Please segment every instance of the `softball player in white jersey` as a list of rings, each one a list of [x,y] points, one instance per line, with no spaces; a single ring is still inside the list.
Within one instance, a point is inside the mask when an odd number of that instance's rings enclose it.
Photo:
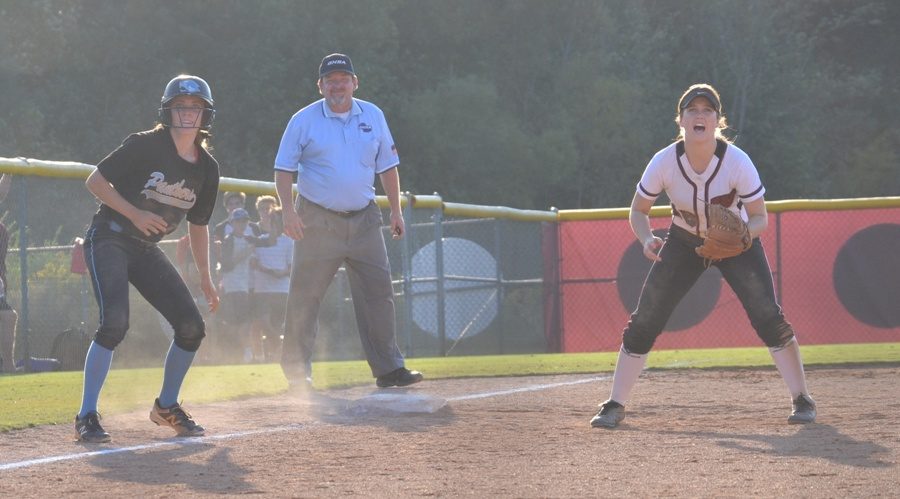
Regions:
[[[718,92],[708,84],[698,84],[690,87],[679,100],[676,116],[681,132],[677,141],[655,154],[641,177],[631,207],[630,222],[635,235],[642,244],[645,256],[654,262],[643,286],[638,304],[624,331],[610,396],[591,421],[593,427],[613,428],[624,419],[624,406],[646,362],[647,355],[677,305],[707,268],[715,265],[741,301],[757,334],[767,346],[790,392],[793,406],[788,423],[809,423],[815,420],[816,406],[808,391],[798,345],[792,327],[785,319],[776,298],[770,268],[758,235],[766,230],[768,221],[764,198],[765,191],[755,167],[746,153],[726,140],[720,132],[726,125]],[[738,256],[710,262],[695,253],[695,248],[701,245],[706,234],[708,207],[717,203],[742,215],[754,239],[751,248]],[[673,219],[665,242],[651,232],[649,211],[659,195],[665,192],[673,204]]]

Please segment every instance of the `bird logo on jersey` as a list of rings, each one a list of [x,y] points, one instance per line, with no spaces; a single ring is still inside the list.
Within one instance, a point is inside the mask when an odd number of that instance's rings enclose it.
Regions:
[[[726,208],[729,208],[733,203],[737,192],[734,188],[727,194],[716,196],[712,198],[709,204],[717,204]]]
[[[681,216],[690,227],[697,227],[699,221],[697,216],[693,213],[686,211],[679,211],[673,206],[673,211],[677,214],[675,215]]]
[[[719,205],[729,209],[734,202],[737,193],[736,189],[732,189],[729,193],[713,197],[708,204],[711,205]],[[680,217],[691,227],[697,227],[699,220],[696,214],[690,212],[685,210],[679,210],[673,203],[672,208],[674,215]],[[740,210],[742,204],[739,200],[737,207]]]

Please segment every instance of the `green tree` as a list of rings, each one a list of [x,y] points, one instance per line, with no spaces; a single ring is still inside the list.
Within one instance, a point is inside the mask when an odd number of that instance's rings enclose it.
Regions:
[[[900,3],[892,0],[722,1],[688,0],[453,0],[263,0],[255,3],[239,0],[36,0],[28,2],[0,1],[0,107],[0,155],[96,163],[129,133],[152,127],[162,88],[178,72],[198,73],[211,83],[218,110],[213,142],[223,175],[271,181],[273,159],[285,124],[294,112],[318,98],[315,70],[322,56],[336,50],[352,55],[361,80],[357,96],[375,102],[385,111],[401,153],[403,188],[416,193],[440,192],[447,200],[541,209],[627,206],[639,176],[651,155],[675,138],[675,100],[688,85],[705,80],[720,89],[736,144],[749,152],[760,171],[770,199],[894,195],[900,191],[900,128],[894,114],[899,99]],[[79,181],[28,179],[28,223],[36,241],[59,237],[64,243],[84,230],[96,205]],[[17,196],[6,204],[11,219],[19,219]]]
[[[535,158],[530,136],[520,128],[517,119],[500,108],[498,91],[492,84],[472,76],[444,81],[436,89],[411,98],[409,106],[403,111],[398,130],[411,141],[401,153],[405,166],[403,174],[405,181],[423,189],[425,193],[438,192],[448,201],[519,206],[533,204],[539,184],[533,181],[541,169]]]

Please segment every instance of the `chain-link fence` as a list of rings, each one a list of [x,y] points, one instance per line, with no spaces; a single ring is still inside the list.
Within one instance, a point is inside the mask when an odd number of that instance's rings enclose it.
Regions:
[[[399,244],[390,245],[389,255],[396,279],[400,347],[409,355],[426,356],[546,352],[542,313],[543,256],[541,252],[541,223],[492,218],[445,217],[442,208],[406,210],[408,223],[407,237]]]
[[[394,284],[397,342],[407,357],[618,350],[622,331],[636,303],[649,266],[627,223],[628,209],[548,212],[448,203],[436,196],[403,196],[407,236],[394,241],[384,228]],[[773,274],[777,295],[803,344],[900,341],[900,212],[900,197],[862,200],[769,202],[770,227],[761,237]],[[97,326],[98,311],[87,275],[78,272],[73,247],[28,244],[30,214],[38,209],[24,200],[73,185],[66,207],[53,206],[58,241],[80,237],[97,206],[83,186],[61,178],[31,178],[14,186],[16,198],[3,220],[10,228],[12,246],[7,257],[8,275],[7,300],[20,313],[16,357],[33,369],[57,366],[38,361],[31,367],[27,359],[55,358],[66,368],[80,368],[85,348]],[[677,308],[654,348],[709,348],[760,345],[740,303],[714,267],[705,273]],[[337,273],[321,305],[314,360],[363,359],[348,280],[343,269]],[[164,319],[132,289],[130,330],[113,361],[119,366],[159,366],[173,333]],[[221,313],[206,317],[210,339],[200,348],[198,363],[240,362],[240,340],[223,333]],[[253,195],[272,194],[272,183],[223,178],[222,189],[249,192],[247,205],[252,211]],[[259,326],[253,334],[266,337],[274,354],[284,326],[277,319]],[[655,207],[652,220],[654,230],[663,235],[669,222],[665,207]],[[177,257],[175,240],[160,243],[172,260]],[[221,202],[213,222],[226,218]]]
[[[407,357],[538,352],[548,351],[542,310],[544,257],[540,246],[542,223],[492,216],[490,207],[468,207],[468,211],[485,211],[479,216],[453,215],[439,198],[430,195],[431,203],[415,203],[413,196],[405,196],[406,238],[393,240],[384,227],[395,292],[397,342]],[[23,203],[7,221],[14,236],[8,256],[8,302],[20,314],[15,358],[24,360],[25,369],[43,369],[57,366],[38,359],[56,359],[65,367],[80,368],[86,347],[97,327],[98,309],[79,245],[19,247],[19,227],[29,227],[29,206]],[[317,360],[363,359],[347,275],[342,268],[336,275],[321,305],[315,356]],[[126,339],[117,348],[114,362],[121,367],[156,366],[164,356],[173,332],[167,322],[132,287],[130,291],[130,328]],[[206,317],[208,337],[198,354],[198,362],[215,363],[239,362],[243,342],[223,325],[221,312]],[[37,195],[46,185],[65,181],[32,177],[16,186],[20,198]],[[253,334],[266,337],[268,346],[281,340],[283,321],[270,321],[257,327]],[[80,218],[82,227],[88,225],[95,204],[80,201],[72,205],[88,205],[90,209],[63,211],[61,218]],[[176,238],[159,243],[171,260],[176,262]],[[80,232],[58,236],[73,241],[84,234]],[[83,187],[78,196],[91,197]],[[214,222],[226,218],[222,211]],[[252,195],[246,205],[252,210]],[[275,354],[266,358],[277,362]]]
[[[398,344],[407,356],[494,354],[546,351],[542,314],[542,256],[540,250],[540,223],[487,218],[483,219],[460,218],[442,219],[441,209],[412,211],[405,241],[393,241],[385,231],[394,281]],[[9,302],[19,313],[17,358],[56,358],[67,365],[75,365],[87,342],[97,326],[98,311],[88,275],[73,272],[82,256],[76,246],[28,247],[23,260],[19,248],[12,248],[8,257]],[[363,357],[346,272],[339,270],[321,305],[316,359],[357,359]],[[116,349],[116,362],[130,366],[154,365],[164,356],[171,337],[171,327],[132,287],[130,297],[130,329],[126,340]],[[159,243],[175,262],[175,240]],[[272,339],[281,337],[281,330],[265,329],[258,333]],[[206,317],[210,335],[216,335],[217,317]],[[23,288],[21,278],[23,269],[29,276]],[[201,350],[200,359],[216,362],[221,359],[205,358]],[[75,341],[84,332],[85,344]],[[237,349],[238,338],[229,338]]]

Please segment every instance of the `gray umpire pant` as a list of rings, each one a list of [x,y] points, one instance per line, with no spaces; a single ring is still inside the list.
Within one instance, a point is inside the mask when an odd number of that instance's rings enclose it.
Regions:
[[[320,304],[339,267],[344,264],[347,272],[361,342],[373,376],[380,376],[404,366],[404,359],[396,343],[395,330],[395,316],[390,268],[382,229],[382,213],[374,201],[364,209],[350,213],[335,213],[298,196],[296,208],[305,225],[303,239],[295,241],[291,279],[286,312],[281,366],[289,382],[302,382],[304,378],[311,375],[311,362],[317,330],[317,320]]]

